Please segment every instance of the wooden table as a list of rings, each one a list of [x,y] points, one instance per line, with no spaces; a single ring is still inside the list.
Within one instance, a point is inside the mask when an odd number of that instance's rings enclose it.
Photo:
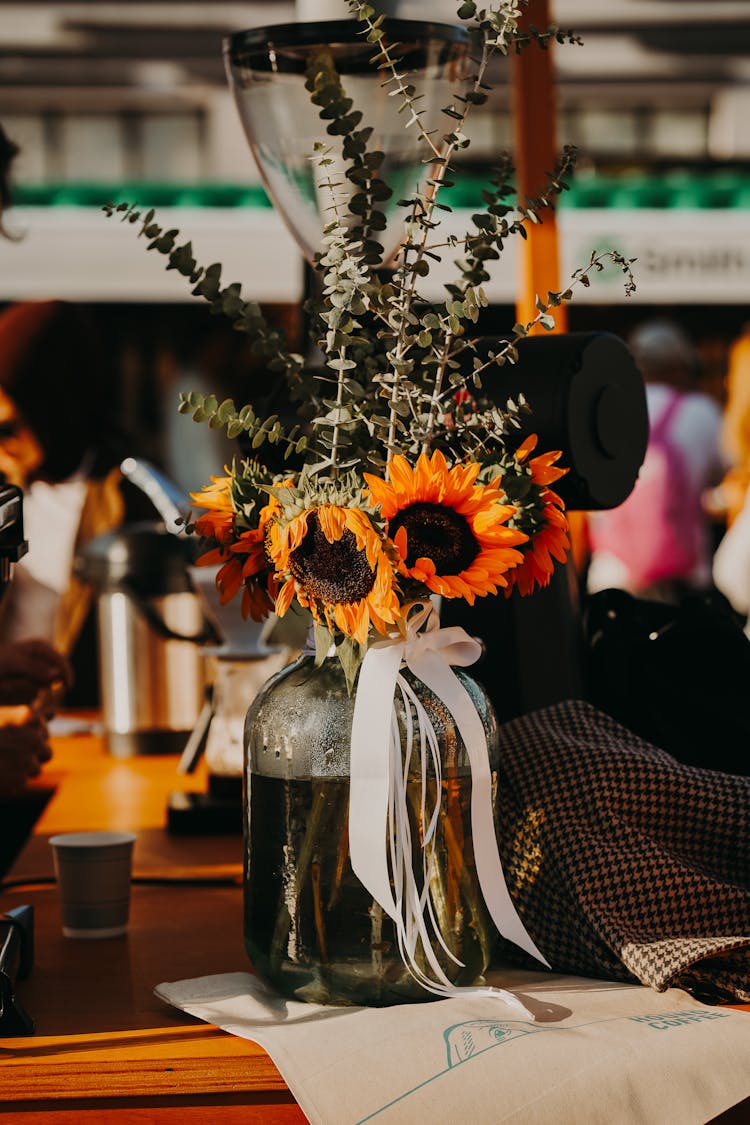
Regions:
[[[28,881],[1,891],[0,908],[3,912],[25,903],[33,904],[35,916],[35,965],[30,978],[18,982],[17,995],[36,1023],[35,1037],[0,1039],[0,1114],[4,1121],[66,1125],[76,1123],[203,1122],[296,1125],[307,1121],[266,1052],[250,1042],[227,1034],[163,1004],[152,993],[159,982],[249,968],[242,944],[241,897],[242,841],[239,835],[188,837],[169,836],[164,829],[167,795],[172,789],[205,789],[204,779],[176,775],[176,757],[144,757],[116,762],[97,736],[81,735],[55,739],[55,755],[40,784],[58,787],[8,879]],[[50,882],[52,863],[47,837],[58,831],[125,829],[137,831],[129,933],[124,937],[99,941],[70,940],[62,936],[56,886]]]
[[[205,789],[205,778],[178,776],[175,757],[142,757],[120,762],[109,756],[99,736],[82,735],[56,739],[54,759],[39,784],[58,787],[9,877],[13,885],[0,892],[1,911],[29,902],[35,908],[36,960],[31,977],[18,983],[17,995],[37,1023],[35,1037],[0,1039],[0,1114],[4,1122],[32,1125],[149,1125],[167,1123],[220,1125],[299,1125],[307,1121],[268,1055],[258,1046],[179,1012],[156,999],[152,989],[160,982],[248,969],[241,936],[241,836],[170,837],[164,829],[167,794],[174,789]],[[63,938],[47,837],[57,831],[124,829],[137,831],[129,932],[121,938],[89,942]],[[750,1122],[750,1100],[714,1120],[726,1125]]]

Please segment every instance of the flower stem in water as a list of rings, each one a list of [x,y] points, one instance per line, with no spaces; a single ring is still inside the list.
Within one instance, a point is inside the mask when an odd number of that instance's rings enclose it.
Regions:
[[[313,798],[304,836],[296,865],[291,900],[296,907],[312,861],[319,834],[324,823],[324,815],[328,807],[327,794],[330,788],[330,781],[320,781],[312,780]],[[281,904],[274,929],[269,958],[273,970],[278,971],[283,955],[283,949],[288,937],[292,920],[287,900]]]

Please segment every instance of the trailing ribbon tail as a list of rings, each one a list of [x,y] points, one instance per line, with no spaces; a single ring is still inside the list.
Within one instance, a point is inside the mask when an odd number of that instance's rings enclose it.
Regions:
[[[481,719],[468,693],[444,658],[432,650],[407,659],[410,668],[446,705],[453,716],[469,757],[472,781],[471,812],[474,855],[478,879],[485,902],[499,933],[549,968],[549,964],[528,933],[518,913],[508,890],[496,841],[491,796],[491,775],[485,734]]]
[[[349,836],[351,861],[354,873],[390,917],[396,920],[396,908],[392,893],[388,866],[386,824],[389,818],[391,717],[396,682],[403,651],[399,644],[381,648],[369,647],[360,670],[358,689],[356,693],[351,740]],[[363,675],[366,682],[363,690]]]
[[[349,838],[352,867],[356,876],[395,923],[400,952],[408,968],[427,990],[444,997],[468,993],[499,996],[530,1015],[517,998],[499,989],[454,987],[445,976],[433,951],[430,930],[445,949],[432,909],[426,885],[421,891],[414,881],[406,793],[407,771],[413,743],[412,723],[407,724],[406,759],[399,740],[394,699],[398,684],[408,713],[408,686],[399,673],[403,663],[439,697],[453,716],[468,754],[472,776],[471,818],[477,876],[488,910],[500,933],[547,966],[547,962],[524,927],[508,892],[495,837],[491,798],[491,777],[484,726],[469,695],[450,666],[473,664],[481,652],[481,646],[460,628],[440,629],[428,603],[409,623],[407,637],[375,643],[367,651],[360,672],[352,726]],[[423,775],[426,770],[426,751],[434,745],[435,734],[422,707],[416,707]],[[434,977],[428,977],[414,958],[420,940]],[[425,803],[426,774],[421,798]],[[395,898],[391,881],[392,871],[396,890]]]

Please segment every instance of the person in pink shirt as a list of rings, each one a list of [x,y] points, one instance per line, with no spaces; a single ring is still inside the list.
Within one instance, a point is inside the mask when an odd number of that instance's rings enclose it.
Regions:
[[[697,354],[686,332],[677,324],[663,318],[642,322],[627,342],[645,381],[650,430],[649,447],[634,490],[619,508],[590,514],[591,554],[586,584],[590,595],[608,588],[623,589],[636,596],[678,602],[683,594],[708,590],[712,582],[712,542],[710,522],[704,503],[705,493],[720,481],[726,468],[720,441],[722,414],[719,404],[696,388]]]

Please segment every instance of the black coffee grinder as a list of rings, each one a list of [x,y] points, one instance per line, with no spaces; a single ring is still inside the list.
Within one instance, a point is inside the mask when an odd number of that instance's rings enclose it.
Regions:
[[[485,391],[500,404],[523,393],[532,412],[519,435],[519,445],[525,433],[537,433],[541,450],[561,450],[560,466],[568,466],[568,473],[553,485],[570,512],[616,508],[632,491],[645,455],[649,431],[644,381],[622,339],[608,332],[591,332],[529,337],[519,343],[519,363],[499,369],[495,381],[485,380]],[[549,586],[524,599],[519,594],[482,598],[472,608],[459,600],[442,600],[441,624],[458,624],[483,641],[486,653],[475,669],[502,721],[563,700],[585,696],[582,653],[583,640],[580,616],[577,576],[572,562],[554,570]]]
[[[15,981],[28,975],[33,965],[33,911],[31,906],[20,906],[0,916],[0,1035],[11,1037],[30,1035],[34,1030],[34,1023],[15,995]],[[22,494],[20,488],[3,483],[0,487],[0,601],[11,580],[13,565],[28,551],[28,544],[24,537]],[[18,846],[26,836],[46,803],[45,796],[38,802],[15,801],[7,807],[5,816],[0,807],[0,821],[3,825],[3,839],[0,843],[0,874],[13,859]]]
[[[7,484],[0,484],[0,600],[11,579],[12,573],[12,565],[27,553],[28,544],[24,537],[22,492],[15,486]]]

